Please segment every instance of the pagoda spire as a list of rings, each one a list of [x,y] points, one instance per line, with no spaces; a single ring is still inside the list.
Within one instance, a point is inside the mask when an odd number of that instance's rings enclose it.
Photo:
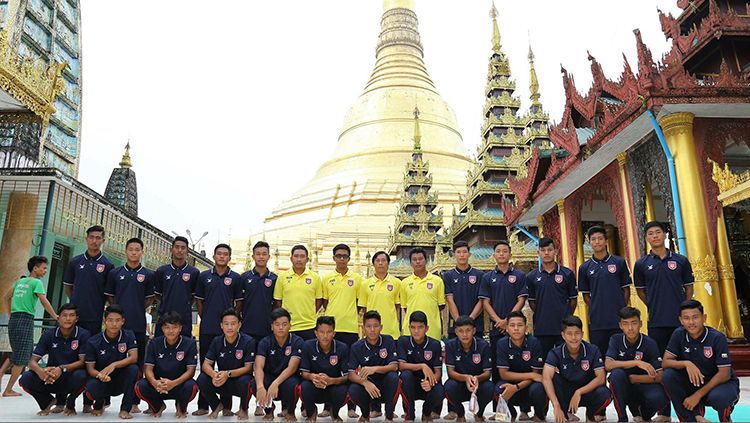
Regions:
[[[129,152],[130,147],[129,140],[125,147],[125,151],[119,164],[119,167],[114,168],[105,189],[104,196],[108,201],[121,209],[127,214],[134,217],[138,215],[138,197],[136,176],[135,172],[131,169],[132,165]]]
[[[120,162],[119,161],[119,166],[122,168],[131,168],[132,166],[129,152],[130,148],[130,145],[129,141],[128,141],[125,147],[125,151]]]
[[[421,134],[420,130],[419,121],[420,111],[416,105],[413,113],[415,125],[414,130],[414,151],[421,151]]]
[[[501,43],[501,37],[497,21],[498,11],[495,5],[493,0],[492,5],[490,12],[490,16],[493,22],[493,51],[499,54],[501,53],[502,44]]]
[[[540,101],[539,84],[534,61],[535,57],[530,43],[529,45],[528,58],[530,73],[530,84],[529,82],[530,94],[531,106],[541,109],[542,105]]]

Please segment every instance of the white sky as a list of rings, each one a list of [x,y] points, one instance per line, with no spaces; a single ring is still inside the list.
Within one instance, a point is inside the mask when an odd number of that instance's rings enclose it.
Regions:
[[[140,217],[167,231],[209,233],[206,244],[209,250],[221,239],[244,237],[261,229],[264,215],[309,179],[334,150],[345,113],[359,95],[372,71],[382,9],[382,0],[308,0],[254,1],[132,0],[125,2],[81,0],[83,64],[83,109],[80,181],[103,193],[112,168],[118,165],[127,138],[131,139],[131,156],[138,180]],[[561,117],[564,101],[560,64],[573,74],[579,90],[588,90],[591,80],[587,49],[599,61],[608,77],[615,78],[622,72],[624,51],[634,71],[638,71],[633,29],[639,27],[656,60],[670,47],[661,32],[656,7],[679,15],[675,0],[634,0],[626,2],[610,0],[496,0],[503,47],[510,60],[520,99],[528,106],[528,68],[526,56],[530,37],[534,49],[543,103],[554,121]],[[440,93],[455,110],[467,150],[473,153],[478,142],[488,57],[491,46],[490,0],[417,0],[417,11],[428,70]]]

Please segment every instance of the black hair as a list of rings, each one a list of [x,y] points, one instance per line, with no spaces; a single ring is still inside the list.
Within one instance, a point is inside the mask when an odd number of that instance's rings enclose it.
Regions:
[[[99,225],[93,225],[86,230],[86,234],[89,235],[93,232],[100,232],[102,233],[102,237],[104,237],[105,233],[105,230],[103,226]]]
[[[285,317],[291,322],[291,316],[290,314],[286,309],[282,308],[277,308],[272,311],[270,316],[272,322],[280,318]]]
[[[510,244],[507,240],[501,240],[497,242],[496,242],[494,246],[493,245],[493,250],[497,249],[497,247],[501,245],[505,245],[508,249],[510,251],[512,251]]]
[[[27,263],[27,267],[29,272],[33,272],[34,267],[40,266],[39,265],[48,263],[48,259],[46,257],[42,256],[34,256],[29,259]]]
[[[299,250],[303,250],[305,252],[306,256],[310,256],[309,255],[308,249],[303,245],[299,244],[295,245],[294,245],[291,250],[291,255],[294,255],[295,251]]]
[[[580,318],[576,316],[572,315],[569,315],[562,320],[562,331],[563,331],[569,327],[573,327],[574,326],[579,328],[579,329],[583,330],[583,324]]]
[[[235,310],[235,309],[231,307],[226,309],[221,313],[220,317],[220,321],[223,321],[223,318],[228,316],[232,316],[236,317],[241,323],[242,319],[240,313]]]
[[[453,251],[455,252],[457,249],[465,247],[466,249],[470,251],[470,249],[469,245],[466,241],[460,240],[462,241],[456,241],[453,245]]]
[[[519,311],[511,311],[506,317],[506,321],[508,321],[512,318],[522,318],[525,325],[527,323],[527,319],[523,312]]]
[[[551,246],[555,247],[555,243],[553,239],[548,237],[543,237],[538,240],[538,245],[539,249],[546,247],[551,245]]]
[[[335,331],[335,318],[332,316],[319,316],[316,321],[315,329],[317,330],[319,326],[323,325],[327,325],[331,326]]]
[[[111,314],[113,313],[118,314],[122,317],[124,317],[124,313],[123,309],[120,305],[116,304],[113,304],[108,306],[105,310],[104,314],[105,318]]]
[[[427,317],[425,313],[421,311],[415,311],[410,314],[409,321],[409,323],[423,323],[426,327],[428,323],[428,321]]]
[[[178,312],[174,311],[169,311],[161,316],[160,321],[159,319],[160,325],[158,326],[164,326],[168,324],[178,325],[182,325],[182,318]]]
[[[214,253],[215,255],[218,250],[218,249],[223,248],[227,249],[230,255],[232,254],[232,249],[228,244],[224,243],[219,243],[221,244],[216,245],[214,249]]]
[[[695,309],[699,310],[701,314],[704,314],[704,308],[701,302],[697,300],[693,299],[689,299],[682,302],[680,306],[680,313],[684,310],[690,310]]]
[[[662,223],[658,221],[650,221],[645,224],[644,229],[644,234],[648,232],[649,229],[654,228],[658,228],[662,230],[662,231],[666,233],[667,231],[666,226]]]
[[[454,328],[457,328],[463,326],[470,326],[475,327],[475,323],[473,319],[470,316],[466,315],[462,315],[454,321]]]
[[[626,306],[619,310],[618,315],[620,320],[624,320],[636,317],[640,320],[641,318],[641,311],[636,308],[628,306]]]
[[[409,257],[410,261],[412,260],[414,255],[417,254],[422,254],[425,259],[427,258],[427,254],[425,250],[423,248],[419,247],[414,247],[409,253]]]
[[[332,253],[335,254],[337,250],[346,250],[348,255],[351,255],[351,250],[349,246],[345,244],[341,243],[342,244],[338,244],[334,247],[333,248]]]
[[[374,264],[376,259],[381,255],[383,255],[385,256],[388,263],[390,263],[391,260],[389,254],[382,250],[377,252],[372,256],[372,263]]]
[[[172,244],[173,248],[175,246],[177,242],[183,242],[186,246],[190,247],[188,246],[190,245],[187,238],[183,236],[177,236],[173,239]]]
[[[261,248],[265,248],[269,250],[270,253],[270,245],[265,241],[257,241],[252,248],[252,250],[254,253],[256,249]]]
[[[590,241],[591,236],[596,233],[598,233],[602,234],[605,240],[609,238],[608,237],[607,232],[605,228],[601,226],[592,226],[587,232],[587,237]]]
[[[78,316],[78,308],[76,304],[72,303],[66,303],[62,305],[61,305],[58,310],[58,315],[62,314],[63,311],[70,310],[74,311],[77,316]]]
[[[377,320],[380,323],[382,323],[381,316],[376,310],[370,310],[363,314],[363,324],[368,320],[373,319]]]
[[[144,244],[142,240],[141,239],[137,237],[133,237],[128,240],[125,245],[126,247],[127,248],[130,244],[135,243],[140,245],[141,249],[145,248],[144,247]]]

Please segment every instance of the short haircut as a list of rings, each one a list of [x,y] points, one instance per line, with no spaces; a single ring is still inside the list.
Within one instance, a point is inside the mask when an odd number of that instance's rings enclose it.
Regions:
[[[273,322],[280,318],[285,317],[291,322],[291,316],[289,312],[286,309],[282,308],[275,308],[271,313],[271,321]]]
[[[470,248],[468,242],[464,241],[460,240],[462,241],[456,241],[453,245],[453,252],[454,252],[460,248],[466,247],[465,248],[470,251]]]
[[[619,310],[618,315],[620,320],[624,320],[636,317],[640,320],[641,318],[641,311],[636,308],[628,306],[626,306]]]
[[[372,257],[372,263],[374,264],[376,259],[381,255],[385,256],[386,259],[389,264],[391,260],[389,254],[384,251],[377,251]]]
[[[177,242],[183,242],[185,245],[189,247],[190,244],[189,243],[187,238],[183,236],[176,236],[173,240],[172,244],[173,248],[175,246]]]
[[[29,259],[27,263],[27,267],[29,272],[32,272],[35,267],[48,263],[48,259],[46,257],[42,256],[34,256]]]
[[[350,247],[346,244],[340,243],[342,244],[338,244],[334,247],[333,248],[332,253],[335,254],[337,250],[346,250],[348,255],[351,255],[351,251]]]
[[[317,330],[319,326],[323,325],[327,325],[331,326],[331,328],[335,330],[335,318],[332,316],[319,316],[316,321],[315,329]]]
[[[426,327],[428,323],[428,321],[427,317],[425,313],[421,311],[415,311],[410,314],[409,321],[409,323],[423,323]]]
[[[576,316],[572,315],[565,317],[562,321],[562,331],[566,330],[569,327],[577,327],[582,330],[583,330],[583,324],[580,318]]]
[[[63,311],[70,310],[74,311],[77,316],[78,314],[78,308],[76,304],[72,303],[66,303],[62,305],[61,305],[58,310],[58,315],[62,314]]]
[[[419,247],[414,247],[409,253],[409,257],[410,261],[412,260],[414,255],[417,254],[422,254],[425,259],[427,258],[427,254],[425,250],[423,248]]]
[[[223,321],[224,317],[230,316],[234,316],[235,317],[241,322],[242,319],[240,313],[233,308],[232,307],[225,309],[220,315],[220,321]]]
[[[695,309],[699,310],[701,314],[704,314],[704,308],[701,302],[697,300],[693,299],[689,299],[682,302],[680,306],[680,313],[684,310],[691,310]]]
[[[538,245],[539,249],[549,246],[555,247],[555,243],[553,239],[548,237],[543,237],[538,240]]]
[[[93,232],[100,232],[102,233],[102,237],[104,237],[105,233],[105,230],[103,226],[99,225],[93,225],[86,230],[86,234],[89,235]]]
[[[174,311],[169,311],[161,316],[159,322],[162,327],[168,324],[178,325],[182,325],[182,318],[178,312]]]
[[[380,323],[382,323],[381,316],[376,310],[371,310],[366,312],[363,316],[363,324],[368,320],[373,319],[377,320]]]
[[[587,238],[590,239],[592,235],[598,233],[602,234],[606,241],[608,238],[607,232],[605,228],[601,226],[592,226],[587,232]]]
[[[294,255],[295,251],[300,250],[304,251],[307,257],[309,254],[308,250],[304,245],[298,244],[296,245],[294,245],[291,250],[291,255]]]
[[[649,229],[654,228],[658,228],[662,230],[662,231],[666,233],[667,231],[666,226],[662,223],[658,221],[650,221],[645,224],[644,229],[644,233],[647,233]]]
[[[232,253],[232,249],[228,244],[224,243],[219,243],[221,244],[216,245],[214,249],[214,255],[219,249],[223,248],[227,249],[229,254],[231,255]]]
[[[144,247],[144,244],[142,240],[141,239],[137,237],[132,237],[134,238],[130,238],[126,243],[126,248],[131,244],[135,243],[140,245],[141,249],[145,248]]]
[[[497,249],[497,247],[501,245],[505,245],[508,249],[510,251],[512,251],[510,244],[507,240],[501,240],[497,242],[496,242],[494,246],[493,245],[493,250]]]
[[[110,305],[105,309],[104,314],[105,318],[111,314],[113,313],[118,314],[122,317],[124,317],[124,312],[121,306],[117,304],[113,304],[111,305]]]
[[[257,241],[252,248],[252,251],[255,252],[255,250],[261,248],[265,248],[269,250],[270,253],[270,245],[265,241]]]
[[[454,324],[454,328],[456,328],[464,326],[470,326],[475,327],[475,323],[473,319],[470,316],[466,315],[462,315],[457,319],[455,320]]]
[[[512,318],[522,318],[525,325],[527,323],[527,319],[523,312],[519,311],[512,311],[506,316],[506,321],[508,321]]]

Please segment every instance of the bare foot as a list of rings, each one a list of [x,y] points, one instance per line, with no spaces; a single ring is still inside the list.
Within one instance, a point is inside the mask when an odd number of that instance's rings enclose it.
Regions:
[[[576,415],[572,413],[568,413],[568,421],[571,422],[579,422],[580,420],[580,418]]]
[[[256,405],[256,409],[254,413],[254,416],[258,416],[258,417],[266,415],[263,407],[257,406]]]
[[[527,412],[521,412],[518,417],[517,420],[520,421],[528,421],[530,420],[529,416]]]
[[[55,402],[53,401],[51,402],[50,402],[46,408],[41,410],[36,413],[39,416],[47,416],[50,414],[51,410],[55,404]]]
[[[669,416],[657,415],[656,417],[652,418],[652,421],[655,422],[671,422],[671,417]]]
[[[372,418],[378,418],[382,416],[383,414],[382,412],[378,411],[370,411],[370,413],[369,417]]]
[[[203,416],[209,414],[209,410],[199,409],[192,413],[193,416]]]
[[[431,418],[434,420],[439,420],[440,418],[440,414],[435,412],[432,412],[431,414]]]
[[[324,418],[326,417],[330,417],[330,410],[328,410],[324,409],[321,413],[318,414],[318,417]]]
[[[58,414],[63,412],[65,408],[63,405],[56,405],[49,411],[53,414]]]
[[[22,396],[22,394],[12,390],[9,391],[5,390],[7,391],[3,392],[2,397],[17,397]]]
[[[223,409],[223,406],[220,402],[217,407],[209,414],[208,413],[208,418],[213,420],[218,418],[219,414]]]
[[[481,415],[475,415],[474,420],[476,422],[480,423],[485,421],[484,417]]]
[[[342,423],[343,421],[341,417],[337,415],[332,417],[332,422],[335,423]]]
[[[288,422],[295,422],[297,421],[296,414],[294,413],[286,413],[284,417],[285,421]]]
[[[536,422],[543,422],[546,420],[544,419],[539,417],[535,415],[531,418],[531,421]]]
[[[286,412],[285,414],[282,410],[282,412],[277,413],[276,417],[282,417],[282,418],[286,416]]]
[[[147,407],[149,408],[145,408],[147,409],[143,411],[143,414],[148,415],[154,414],[153,413],[153,409],[152,411],[150,407]]]
[[[76,416],[77,414],[75,408],[68,408],[66,407],[63,412],[63,415],[66,416]]]
[[[455,420],[457,419],[457,415],[455,412],[451,411],[452,412],[448,412],[444,417],[443,415],[443,420]]]
[[[348,410],[348,418],[354,419],[359,417],[355,410]]]
[[[158,411],[154,412],[152,416],[154,418],[161,418],[162,416],[162,414],[166,408],[166,405],[163,404]]]
[[[269,412],[271,413],[267,413],[263,416],[263,420],[266,421],[273,421],[274,419],[274,417],[273,412]]]
[[[120,411],[118,415],[119,418],[122,419],[132,419],[133,417],[131,413],[127,411]]]
[[[91,411],[91,415],[95,417],[102,416],[104,410],[102,409],[92,409]]]
[[[183,411],[178,408],[178,409],[175,414],[175,418],[179,419],[183,419],[187,418],[188,415],[186,411]]]
[[[130,413],[134,414],[138,414],[141,413],[139,406],[134,404],[131,407]]]
[[[364,416],[361,416],[358,420],[359,423],[366,423],[370,421],[370,419]]]
[[[466,421],[465,417],[463,417],[457,416],[456,418],[456,422],[459,423],[466,423]]]
[[[225,409],[222,411],[222,415],[225,417],[230,417],[235,415],[235,413],[230,409]]]
[[[238,420],[248,420],[249,418],[248,411],[246,410],[240,409],[236,414]]]
[[[599,415],[595,415],[597,416],[594,416],[594,421],[597,422],[601,422],[606,420],[606,416]]]
[[[87,414],[91,413],[92,411],[92,406],[90,405],[84,405],[82,412],[82,413]]]

